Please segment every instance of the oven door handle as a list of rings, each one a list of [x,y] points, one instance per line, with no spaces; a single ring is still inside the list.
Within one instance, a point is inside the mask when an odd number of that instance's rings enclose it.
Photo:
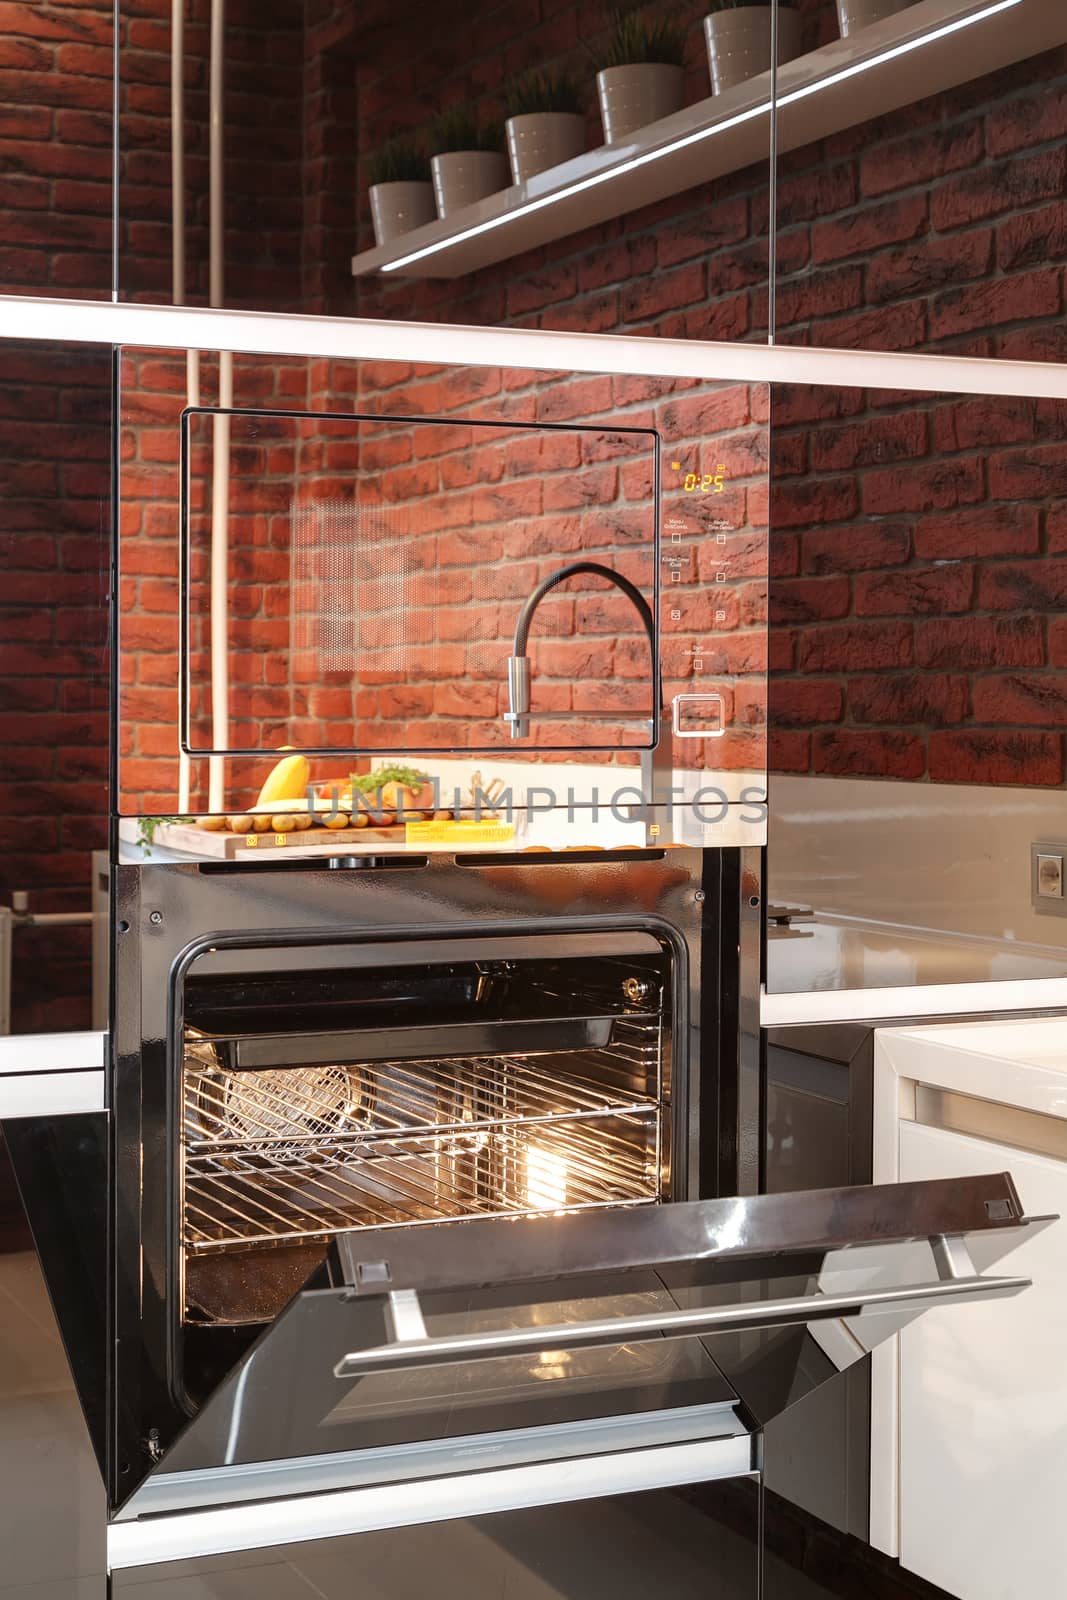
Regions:
[[[1027,1276],[987,1277],[975,1272],[962,1238],[937,1236],[930,1241],[938,1273],[937,1280],[909,1285],[851,1290],[744,1302],[734,1305],[690,1308],[535,1327],[507,1328],[467,1334],[432,1336],[427,1333],[416,1293],[410,1290],[388,1295],[385,1311],[390,1343],[347,1353],[333,1368],[336,1379],[354,1379],[371,1373],[496,1357],[526,1355],[556,1348],[574,1349],[675,1336],[703,1336],[845,1318],[921,1312],[935,1305],[1012,1296],[1031,1286]]]

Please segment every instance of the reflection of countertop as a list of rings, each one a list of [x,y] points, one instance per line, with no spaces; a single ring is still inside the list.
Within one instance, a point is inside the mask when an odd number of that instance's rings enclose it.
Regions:
[[[1067,950],[814,913],[791,922],[787,930],[770,930],[767,945],[767,979],[762,1011],[764,1024],[823,1019],[947,1014],[971,1010],[1012,1010],[1067,1006]]]
[[[0,1039],[0,1120],[22,1116],[54,1115],[99,1110],[104,1107],[104,1064],[106,1035],[98,1031],[50,1034],[14,1035]]]

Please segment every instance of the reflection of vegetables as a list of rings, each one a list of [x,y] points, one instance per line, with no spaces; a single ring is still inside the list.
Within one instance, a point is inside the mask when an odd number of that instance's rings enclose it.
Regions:
[[[303,755],[295,754],[284,758],[278,762],[266,779],[258,796],[257,807],[301,798],[305,794],[310,772],[309,763]]]
[[[351,776],[351,785],[364,794],[372,794],[388,785],[400,785],[417,791],[421,786],[430,781],[428,773],[409,766],[397,765],[390,765],[365,774]]]

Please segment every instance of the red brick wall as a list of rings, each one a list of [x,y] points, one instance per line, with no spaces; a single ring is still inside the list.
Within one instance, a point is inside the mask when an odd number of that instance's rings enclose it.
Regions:
[[[1054,786],[1064,780],[1062,654],[1058,617],[1067,583],[1060,575],[1057,498],[1063,490],[1062,419],[1054,410],[992,402],[935,405],[901,396],[835,392],[818,397],[782,390],[772,402],[772,765],[783,770]],[[1064,245],[1067,238],[1067,51],[1058,51],[787,155],[779,173],[777,334],[780,341],[878,349],[935,349],[1042,360],[1064,359]],[[360,314],[718,338],[757,337],[766,324],[766,167],[761,166],[455,282],[357,281]],[[424,127],[435,99],[473,93],[488,108],[506,74],[536,57],[581,65],[571,7],[537,19],[529,4],[496,9],[467,35],[444,27],[403,59],[368,44],[361,73],[361,150],[369,154],[391,120]],[[832,6],[819,0],[804,9],[809,44],[832,37]],[[707,92],[698,41],[688,88],[692,99]]]

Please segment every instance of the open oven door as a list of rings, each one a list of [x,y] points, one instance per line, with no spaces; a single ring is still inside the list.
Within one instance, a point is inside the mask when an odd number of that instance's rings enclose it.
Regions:
[[[1025,1218],[1009,1174],[675,1204],[655,1208],[448,1222],[409,1229],[359,1229],[337,1237],[326,1268],[297,1296],[218,1387],[111,1526],[112,1567],[278,1542],[280,1497],[286,1500],[284,1537],[288,1540],[590,1497],[649,1486],[737,1476],[756,1468],[759,1427],[928,1307],[1016,1294],[1029,1285],[1025,1276],[989,1275],[989,1268],[1047,1220]]]

